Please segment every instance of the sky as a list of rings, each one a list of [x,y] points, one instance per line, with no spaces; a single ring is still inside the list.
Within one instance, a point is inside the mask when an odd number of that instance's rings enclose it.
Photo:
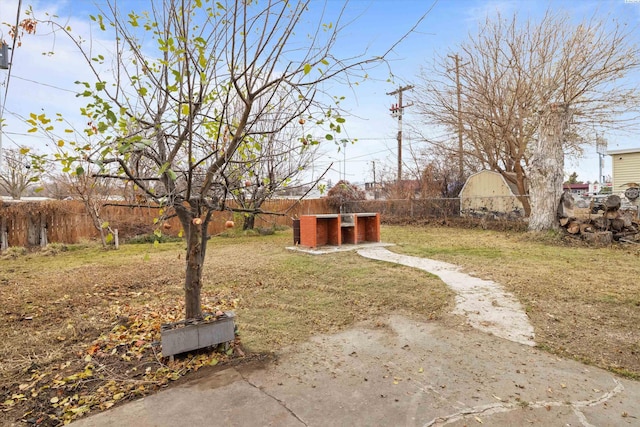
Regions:
[[[335,56],[378,55],[385,52],[414,26],[420,16],[429,13],[388,55],[386,64],[369,71],[369,79],[358,85],[331,88],[346,98],[342,106],[348,113],[344,136],[358,141],[340,149],[331,143],[323,144],[324,155],[314,164],[313,173],[317,174],[332,165],[325,177],[335,182],[342,178],[355,183],[373,182],[375,169],[378,181],[384,169],[392,173],[396,171],[398,122],[388,110],[398,99],[387,94],[398,88],[416,83],[420,69],[436,57],[456,52],[457,46],[478,30],[479,23],[499,13],[506,17],[516,13],[523,19],[541,17],[547,9],[570,12],[573,19],[578,20],[604,14],[636,28],[640,23],[640,0],[551,0],[547,2],[532,0],[438,0],[352,0],[346,8],[345,20],[352,23],[342,31]],[[82,59],[60,37],[54,38],[42,27],[35,36],[23,35],[22,45],[9,54],[12,59],[11,70],[0,70],[0,104],[3,119],[2,148],[26,145],[47,153],[47,140],[39,135],[26,133],[27,127],[21,120],[31,112],[46,112],[49,116],[61,111],[65,117],[79,116],[80,99],[76,98],[76,80],[87,80],[87,71]],[[77,32],[94,36],[93,43],[100,44],[96,31],[91,29],[90,14],[96,14],[96,3],[92,0],[0,0],[0,37],[9,42],[7,23],[16,23],[18,4],[21,9],[19,19],[25,18],[25,11],[31,6],[39,17],[48,12],[65,21]],[[598,178],[599,159],[594,147],[587,147],[583,158],[565,158],[565,175],[575,171],[579,179],[592,181]],[[424,145],[412,136],[409,128],[419,120],[408,106],[403,117],[403,158],[408,159],[410,149],[420,150]],[[632,134],[606,134],[610,151],[640,147],[640,142]],[[138,0],[117,0],[122,9],[138,9],[143,2]],[[344,1],[327,0],[327,7],[331,12],[342,8]],[[611,159],[606,156],[603,175],[611,175]],[[419,95],[411,91],[405,91],[405,99]],[[325,5],[321,0],[313,0],[312,6]],[[640,31],[636,31],[636,42],[640,43]],[[55,55],[42,54],[55,49]],[[387,81],[391,71],[393,80]]]

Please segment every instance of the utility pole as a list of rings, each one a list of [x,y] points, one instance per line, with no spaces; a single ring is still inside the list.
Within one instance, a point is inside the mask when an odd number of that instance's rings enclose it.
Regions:
[[[375,160],[370,163],[372,163],[373,177],[373,183],[374,199],[377,200],[378,198],[378,193],[376,177],[376,164]]]
[[[9,70],[10,66],[9,62],[8,45],[4,41],[0,41],[0,69],[5,70]],[[4,123],[3,117],[4,109],[4,103],[0,95],[0,171],[2,171],[3,150],[2,141],[3,132],[2,128]],[[5,86],[5,82],[2,82],[1,86]],[[6,101],[6,88],[5,90],[5,103]],[[20,6],[18,6],[18,14],[20,9]]]
[[[463,147],[463,126],[461,112],[461,96],[460,73],[460,59],[457,54],[453,56],[448,55],[455,60],[456,83],[457,101],[457,110],[458,132],[458,149],[459,171],[458,178],[460,183],[464,180],[464,176]]]
[[[392,105],[390,109],[392,116],[398,118],[398,131],[397,135],[398,151],[398,163],[397,182],[400,183],[402,178],[402,121],[403,111],[405,107],[413,106],[413,103],[403,104],[403,92],[407,90],[413,89],[414,85],[408,85],[386,94],[391,96],[398,95],[398,103]]]
[[[606,139],[596,133],[596,150],[598,155],[599,161],[599,177],[598,179],[603,187],[605,184],[605,177],[603,176],[604,160],[606,154],[607,146],[608,145]]]

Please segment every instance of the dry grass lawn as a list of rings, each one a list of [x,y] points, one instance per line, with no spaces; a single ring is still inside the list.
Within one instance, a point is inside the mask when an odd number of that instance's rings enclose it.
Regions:
[[[204,278],[204,304],[207,309],[234,309],[240,335],[229,352],[199,352],[170,361],[161,357],[158,344],[160,324],[182,318],[183,242],[156,245],[124,245],[117,252],[88,245],[63,248],[52,244],[46,252],[4,257],[0,262],[0,425],[25,421],[39,425],[57,425],[151,392],[202,369],[264,355],[319,333],[334,332],[394,310],[418,319],[438,319],[453,308],[453,295],[437,277],[411,268],[365,259],[352,252],[315,256],[285,250],[291,242],[291,231],[269,236],[213,237],[209,243]],[[540,348],[597,365],[633,378],[640,378],[640,286],[639,250],[637,246],[594,249],[567,243],[556,236],[536,237],[527,234],[456,228],[384,226],[383,241],[397,243],[390,250],[455,263],[479,277],[496,280],[521,300],[533,324]]]

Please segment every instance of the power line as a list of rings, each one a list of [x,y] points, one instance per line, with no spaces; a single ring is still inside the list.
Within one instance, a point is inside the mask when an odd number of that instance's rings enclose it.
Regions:
[[[63,91],[68,92],[75,94],[79,93],[78,92],[70,89],[63,88],[49,84],[40,82],[33,80],[17,76],[14,76],[14,78],[25,81],[44,86]]]

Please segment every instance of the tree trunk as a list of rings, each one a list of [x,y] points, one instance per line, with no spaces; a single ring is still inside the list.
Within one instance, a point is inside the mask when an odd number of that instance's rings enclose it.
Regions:
[[[27,243],[29,247],[39,246],[40,231],[39,226],[40,228],[40,219],[29,215],[27,223]]]
[[[612,232],[608,231],[603,232],[587,233],[583,235],[584,240],[592,244],[603,246],[609,245],[613,243],[613,237]]]
[[[253,214],[245,214],[243,222],[243,230],[252,230],[254,229],[255,221],[255,215]]]
[[[533,144],[533,150],[529,165],[529,191],[531,202],[531,214],[529,220],[529,231],[542,231],[558,229],[558,223],[556,219],[561,196],[563,192],[562,188],[564,167],[563,137],[568,124],[569,112],[565,106],[554,104],[542,113],[538,137]]]
[[[558,216],[560,219],[567,218],[571,218],[575,216],[574,210],[574,206],[575,206],[573,197],[569,191],[564,191],[560,199],[558,210]]]
[[[107,243],[106,239],[105,230],[102,226],[102,222],[99,213],[99,209],[95,202],[92,204],[91,196],[87,195],[81,195],[81,198],[85,207],[86,212],[88,213],[95,227],[99,234],[103,248],[107,248]]]
[[[202,317],[201,300],[202,276],[203,259],[202,236],[201,225],[191,224],[187,236],[186,269],[184,288],[185,292],[185,319],[189,319]]]
[[[529,197],[527,197],[528,192],[526,187],[525,180],[525,175],[524,171],[519,162],[515,165],[514,169],[516,173],[516,185],[519,193],[517,196],[518,199],[522,204],[524,210],[524,214],[527,218],[531,213],[531,206]],[[507,174],[504,174],[505,179],[507,179]]]
[[[567,232],[571,234],[576,234],[580,233],[581,229],[581,224],[577,221],[572,221],[568,223],[567,228]]]
[[[207,234],[206,232],[209,221],[209,216],[203,221],[185,208],[181,206],[174,206],[186,236],[187,240],[185,277],[184,287],[185,297],[185,319],[202,318],[202,312],[201,293],[202,285],[202,276],[204,259],[206,254]]]
[[[605,200],[604,205],[607,211],[611,211],[618,210],[621,206],[621,200],[619,196],[615,195],[611,195]]]

